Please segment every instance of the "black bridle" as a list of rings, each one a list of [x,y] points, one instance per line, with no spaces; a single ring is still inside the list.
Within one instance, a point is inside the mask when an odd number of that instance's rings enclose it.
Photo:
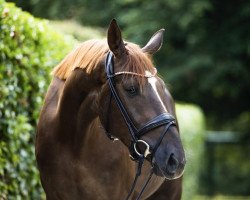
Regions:
[[[136,185],[137,179],[140,175],[142,166],[145,159],[149,155],[151,155],[151,164],[153,168],[152,159],[160,144],[168,130],[171,125],[176,125],[175,118],[171,114],[167,113],[163,113],[159,115],[152,119],[143,126],[138,129],[134,124],[126,110],[120,98],[116,91],[114,78],[116,74],[114,72],[113,56],[112,52],[109,52],[106,59],[105,66],[106,73],[108,82],[111,92],[111,97],[113,97],[122,115],[129,130],[131,136],[130,155],[133,160],[138,162],[138,166],[137,173],[130,191],[126,199],[127,200],[131,195]],[[159,127],[162,126],[166,126],[153,148],[144,140],[140,139],[143,135],[152,130]],[[152,169],[148,179],[144,185],[140,193],[137,198],[137,200],[140,198],[143,192],[152,176],[153,172]],[[139,143],[145,144],[146,148],[144,153],[140,153],[137,148]],[[107,135],[110,139],[115,139],[112,135],[106,131]]]

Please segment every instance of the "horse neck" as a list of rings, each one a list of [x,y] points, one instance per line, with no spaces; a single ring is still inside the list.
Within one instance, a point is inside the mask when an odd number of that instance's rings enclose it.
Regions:
[[[66,81],[60,99],[58,103],[57,117],[58,127],[58,139],[64,143],[67,143],[71,146],[79,146],[80,142],[81,144],[85,138],[85,134],[89,125],[98,115],[97,109],[96,102],[98,95],[98,88],[100,87],[100,83],[98,83],[94,80],[92,76],[84,72],[83,69],[75,69]]]

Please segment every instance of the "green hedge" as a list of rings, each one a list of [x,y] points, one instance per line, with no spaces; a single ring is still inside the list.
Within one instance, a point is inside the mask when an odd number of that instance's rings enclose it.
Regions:
[[[72,37],[62,35],[56,32],[48,25],[46,21],[37,19],[15,7],[14,4],[7,3],[2,0],[0,0],[0,200],[23,199],[40,199],[42,195],[42,191],[37,170],[34,153],[34,144],[36,121],[38,117],[39,110],[49,82],[50,76],[49,74],[54,65],[64,57],[66,53],[70,51],[75,43]]]
[[[199,178],[201,171],[205,166],[204,161],[204,150],[205,128],[205,119],[203,114],[201,110],[196,106],[188,104],[177,104],[176,107],[178,120],[180,127],[181,136],[186,155],[187,162],[185,168],[183,190],[183,195],[182,200],[189,200],[194,199],[195,195],[197,195],[200,183],[199,182]]]

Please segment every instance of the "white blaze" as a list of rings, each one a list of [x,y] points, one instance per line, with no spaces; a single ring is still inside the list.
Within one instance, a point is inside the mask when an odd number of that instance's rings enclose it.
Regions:
[[[148,77],[148,82],[151,86],[152,87],[155,94],[158,100],[162,106],[162,107],[166,112],[167,110],[159,94],[156,86],[157,80],[158,79],[154,77],[150,77],[149,79]],[[149,72],[147,70],[145,74],[147,75],[148,74],[152,74]]]

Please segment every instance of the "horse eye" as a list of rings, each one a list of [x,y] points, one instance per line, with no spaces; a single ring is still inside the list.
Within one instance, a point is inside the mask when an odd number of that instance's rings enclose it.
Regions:
[[[133,95],[133,96],[137,94],[138,92],[137,88],[136,88],[133,86],[130,87],[125,89],[125,90],[128,94]]]

